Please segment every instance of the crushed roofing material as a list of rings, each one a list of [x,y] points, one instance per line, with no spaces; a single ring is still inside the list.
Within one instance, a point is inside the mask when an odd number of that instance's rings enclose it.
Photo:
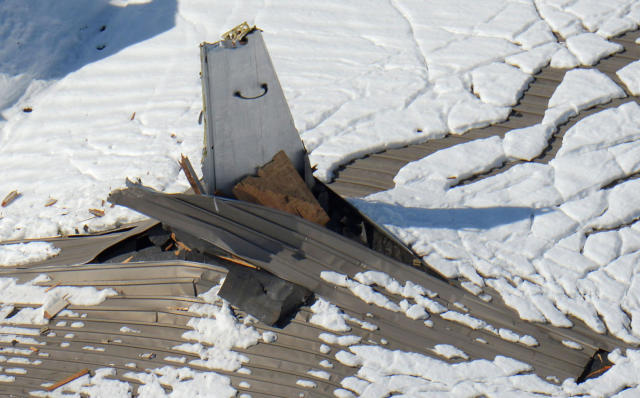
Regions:
[[[492,358],[500,354],[531,364],[534,372],[543,377],[554,376],[559,378],[578,377],[593,355],[600,349],[611,350],[629,345],[610,337],[592,331],[579,322],[571,329],[558,328],[545,324],[523,323],[516,313],[504,306],[489,287],[483,292],[493,297],[491,303],[417,269],[400,263],[312,223],[292,215],[260,206],[222,198],[213,199],[199,196],[162,194],[133,183],[128,189],[113,192],[109,200],[149,215],[204,242],[200,245],[206,255],[210,246],[225,249],[279,277],[304,287],[336,304],[347,313],[364,319],[368,318],[379,327],[379,334],[406,350],[433,355],[424,345],[450,344],[459,348],[473,359]],[[409,315],[417,309],[408,310],[414,303],[424,307],[429,319]],[[585,349],[577,351],[562,344],[563,339],[578,342]],[[359,275],[370,271],[379,272],[385,283]],[[337,279],[324,276],[328,271],[341,277]],[[477,338],[489,343],[478,343]],[[407,308],[407,315],[400,309]]]

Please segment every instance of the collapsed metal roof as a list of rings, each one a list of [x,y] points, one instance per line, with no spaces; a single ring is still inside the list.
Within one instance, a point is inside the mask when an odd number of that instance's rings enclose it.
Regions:
[[[228,195],[241,177],[253,173],[283,148],[310,187],[334,199],[325,201],[347,213],[358,211],[309,176],[308,162],[259,31],[250,29],[245,35],[202,47],[204,100],[206,113],[204,180],[208,195],[164,194],[131,182],[127,189],[114,191],[108,200],[146,214],[151,219],[100,234],[45,239],[62,251],[55,257],[38,263],[0,269],[0,276],[27,282],[44,273],[50,278],[42,286],[89,286],[114,289],[117,293],[96,306],[70,306],[42,328],[23,323],[13,337],[0,340],[0,356],[23,359],[24,374],[16,374],[14,382],[3,385],[3,394],[23,395],[82,370],[108,366],[116,370],[110,377],[138,385],[131,371],[177,364],[201,371],[209,371],[198,354],[179,349],[196,316],[191,305],[204,302],[201,296],[237,268],[248,274],[263,271],[330,301],[352,318],[376,324],[376,330],[353,323],[348,334],[358,336],[362,344],[383,345],[387,348],[432,355],[436,344],[452,344],[468,354],[468,360],[507,356],[531,365],[535,374],[558,381],[587,375],[591,359],[600,352],[629,346],[611,336],[598,334],[577,320],[571,329],[522,321],[489,286],[476,296],[463,289],[457,280],[444,280],[394,238],[359,214],[356,222],[364,227],[361,236],[346,238],[339,228],[327,228],[289,213],[246,202],[213,195],[220,192]],[[241,365],[249,372],[217,368],[213,371],[230,378],[233,387],[254,397],[333,396],[343,379],[358,370],[333,359],[342,346],[319,338],[324,329],[309,322],[312,314],[308,305],[300,308],[280,328],[256,321],[247,322],[259,331],[277,333],[276,340],[262,340],[251,346],[232,348],[249,359]],[[402,312],[366,301],[353,290],[326,277],[327,271],[354,281],[360,272],[382,272],[403,286],[418,285],[430,293],[421,298],[431,302],[430,323],[408,317]],[[370,284],[373,291],[395,304],[407,298],[380,285]],[[328,379],[308,373],[323,361],[331,362]],[[242,309],[232,308],[240,321],[250,319]],[[566,346],[566,340],[580,345],[580,351]],[[31,304],[14,303],[16,311]],[[473,319],[478,328],[459,319]],[[313,380],[312,389],[299,380]],[[166,242],[183,250],[172,252]],[[454,364],[463,360],[441,358]]]

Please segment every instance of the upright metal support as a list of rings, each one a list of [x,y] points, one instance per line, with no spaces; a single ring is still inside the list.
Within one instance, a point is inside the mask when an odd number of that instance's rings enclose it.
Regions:
[[[296,129],[288,106],[271,61],[260,31],[253,30],[237,41],[225,40],[212,44],[204,43],[201,47],[203,97],[205,109],[205,144],[203,156],[203,172],[205,187],[209,195],[219,193],[231,196],[233,187],[241,178],[256,172],[257,168],[270,161],[277,152],[284,150],[301,175],[305,175],[305,160],[306,152]]]

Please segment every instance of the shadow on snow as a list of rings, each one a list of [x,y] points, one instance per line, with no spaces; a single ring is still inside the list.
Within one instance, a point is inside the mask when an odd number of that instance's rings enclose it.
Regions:
[[[21,98],[34,80],[54,80],[59,79],[89,64],[110,56],[129,46],[144,41],[170,29],[175,25],[176,0],[153,0],[143,3],[126,5],[125,1],[93,0],[86,2],[37,0],[33,1],[9,0],[0,4],[0,106],[0,110],[11,106]]]
[[[424,208],[414,208],[378,202],[369,202],[358,199],[351,199],[353,204],[378,223],[399,227],[434,228],[432,229],[483,230],[490,229],[498,226],[512,224],[525,219],[530,219],[535,215],[546,213],[550,209],[536,209],[528,207],[506,207],[466,208],[438,208],[434,209]]]

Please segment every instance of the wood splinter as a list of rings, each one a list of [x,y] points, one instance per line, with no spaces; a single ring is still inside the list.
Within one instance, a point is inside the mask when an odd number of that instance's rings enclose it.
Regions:
[[[51,392],[52,391],[74,380],[87,374],[89,374],[89,369],[86,368],[70,376],[59,381],[48,387],[47,386],[47,391]]]
[[[189,183],[195,194],[200,195],[204,194],[204,189],[197,177],[197,176],[187,156],[181,155],[181,159],[179,163]]]
[[[19,197],[22,195],[16,190],[15,190],[10,192],[10,193],[6,195],[1,204],[2,207],[6,207]]]

